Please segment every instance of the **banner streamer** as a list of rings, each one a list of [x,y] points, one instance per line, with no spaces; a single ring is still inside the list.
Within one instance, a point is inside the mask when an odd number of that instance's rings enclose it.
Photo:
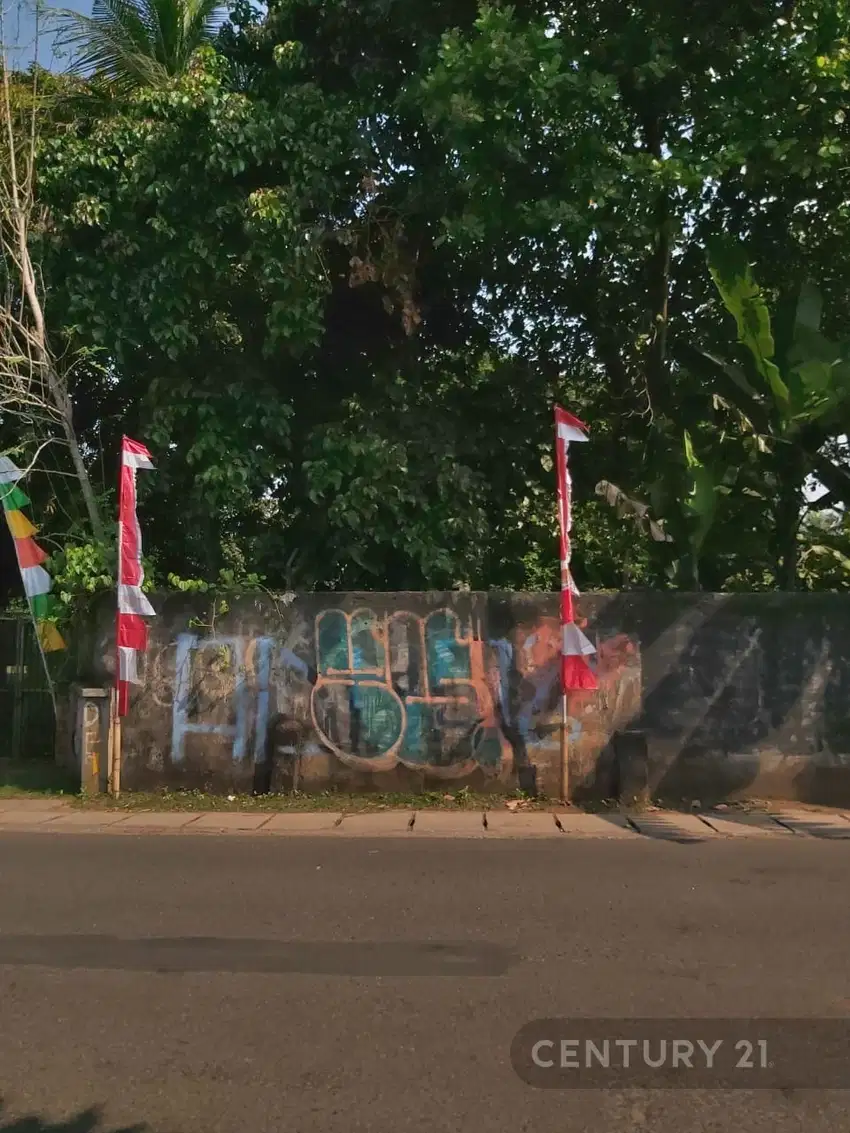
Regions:
[[[138,654],[147,651],[148,631],[145,620],[156,613],[142,590],[143,578],[141,533],[137,515],[136,488],[136,473],[138,469],[153,470],[154,466],[151,455],[143,445],[124,436],[122,443],[119,495],[118,542],[119,567],[118,588],[118,607],[116,628],[118,716],[126,716],[129,704],[129,684],[140,684],[137,661]]]
[[[12,536],[24,591],[27,599],[40,648],[45,653],[63,650],[67,646],[50,616],[56,611],[51,592],[53,581],[44,564],[50,556],[34,541],[37,530],[21,509],[29,507],[31,502],[18,485],[24,474],[8,457],[0,457],[0,495],[7,525]]]
[[[569,447],[572,442],[587,442],[587,426],[565,410],[555,406],[555,432],[560,540],[561,595],[560,617],[561,625],[561,684],[563,695],[575,689],[594,689],[598,688],[596,676],[586,659],[596,653],[595,648],[576,623],[573,597],[579,594],[570,572],[571,550],[571,481],[569,471]]]

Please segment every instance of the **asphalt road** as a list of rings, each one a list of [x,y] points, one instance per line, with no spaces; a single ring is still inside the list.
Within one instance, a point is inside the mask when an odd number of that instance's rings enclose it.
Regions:
[[[0,1129],[5,1133],[105,1133],[140,1125],[160,1133],[335,1133],[462,1130],[469,1133],[620,1133],[726,1132],[817,1133],[850,1128],[850,1092],[611,1089],[597,1092],[531,1089],[512,1070],[509,1047],[520,1026],[543,1017],[832,1017],[850,1015],[850,844],[796,838],[683,845],[647,841],[394,841],[155,836],[0,834]]]

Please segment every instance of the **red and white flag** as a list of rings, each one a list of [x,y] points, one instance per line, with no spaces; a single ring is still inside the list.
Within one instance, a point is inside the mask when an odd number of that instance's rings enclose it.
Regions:
[[[578,594],[570,572],[571,546],[570,542],[571,520],[571,484],[568,461],[570,443],[587,441],[587,428],[580,420],[556,405],[555,412],[556,452],[560,538],[561,598],[561,684],[564,693],[577,689],[594,689],[598,687],[596,677],[585,658],[595,653],[596,649],[575,623],[573,597]]]
[[[149,452],[143,445],[124,436],[122,442],[119,494],[118,529],[119,572],[118,577],[118,608],[116,628],[118,711],[119,716],[127,715],[130,683],[139,684],[137,661],[138,652],[146,652],[148,641],[147,625],[144,619],[156,614],[142,590],[144,575],[142,564],[142,544],[136,504],[136,473],[138,469],[153,470],[154,466]]]

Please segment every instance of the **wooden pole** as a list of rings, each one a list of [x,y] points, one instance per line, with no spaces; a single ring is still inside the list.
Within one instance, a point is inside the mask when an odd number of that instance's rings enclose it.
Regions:
[[[110,703],[110,719],[108,756],[109,776],[109,793],[116,798],[120,797],[121,770],[121,722],[118,710],[118,689],[114,687],[111,694]]]
[[[569,802],[569,755],[568,732],[568,697],[565,691],[561,697],[560,753],[560,778],[561,798],[565,804]]]
[[[107,784],[106,782],[107,793],[112,794],[114,755],[114,730],[115,708],[115,687],[113,686],[109,693],[108,712],[107,743]]]
[[[116,534],[117,542],[115,647],[115,678],[112,689],[110,729],[111,745],[110,778],[110,794],[117,799],[120,795],[121,767],[121,724],[119,708],[120,702],[121,655],[119,646],[120,604],[120,588],[122,573],[122,512],[124,488],[122,473],[123,469],[123,441],[119,457],[118,478],[118,508]]]
[[[113,777],[113,794],[116,799],[120,797],[121,783],[122,743],[122,729],[120,716],[116,711],[115,726],[115,735],[113,747],[114,758]]]

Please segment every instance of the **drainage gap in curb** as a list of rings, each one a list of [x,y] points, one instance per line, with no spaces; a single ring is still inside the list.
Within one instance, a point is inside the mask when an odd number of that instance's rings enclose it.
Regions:
[[[484,829],[487,830],[488,828],[487,812],[483,810],[482,815],[482,824]]]
[[[709,820],[701,814],[694,815],[705,825],[711,830],[715,833],[718,833],[717,829],[713,826]]]
[[[553,813],[554,823],[561,833],[564,833],[564,829],[557,815]]]
[[[342,823],[346,816],[345,812],[336,819],[333,825],[334,828],[338,828]]]
[[[415,824],[416,818],[416,812],[413,812],[408,823],[408,830],[413,830]]]
[[[775,815],[769,813],[768,817],[779,826],[798,836],[802,833],[800,830],[784,821]]]

